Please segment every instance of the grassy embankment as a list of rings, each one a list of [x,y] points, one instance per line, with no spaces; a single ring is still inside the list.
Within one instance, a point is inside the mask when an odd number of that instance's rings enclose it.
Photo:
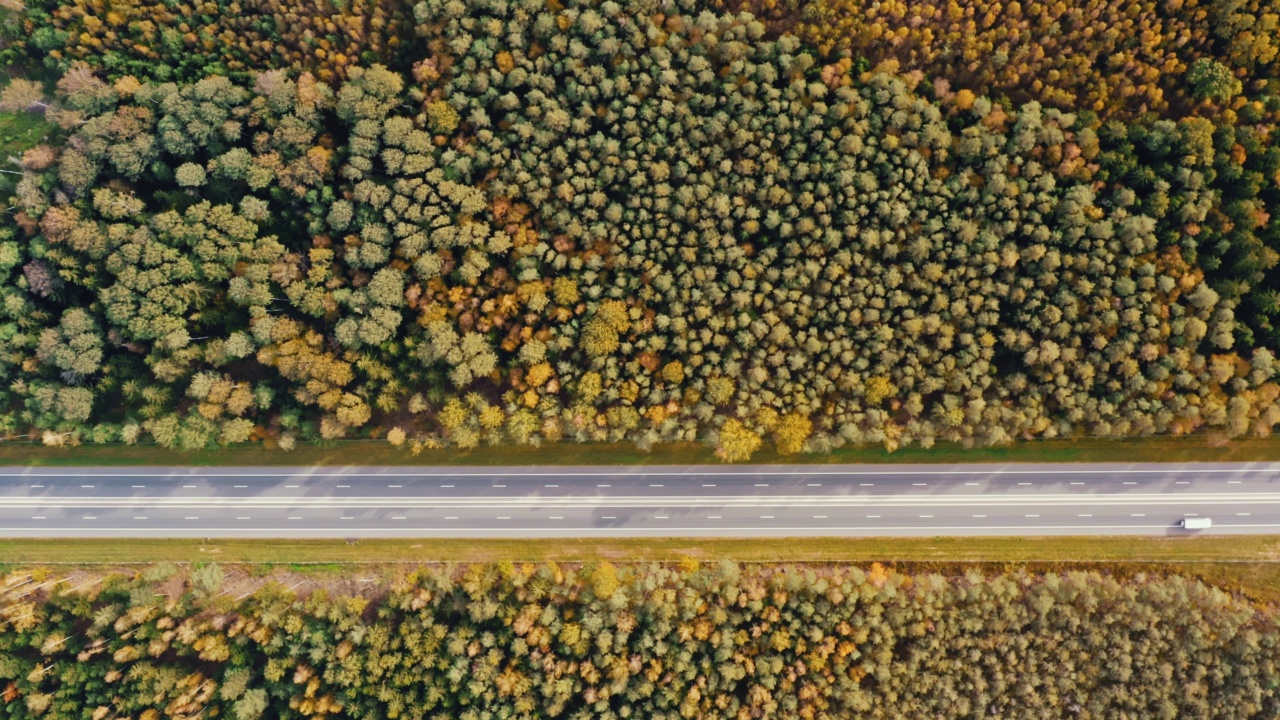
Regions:
[[[1124,574],[1157,572],[1197,577],[1222,588],[1241,592],[1259,601],[1280,603],[1280,536],[1214,536],[1195,538],[1108,538],[1078,537],[1010,538],[801,538],[772,540],[691,538],[507,540],[438,539],[364,540],[351,544],[341,540],[221,540],[206,542],[198,539],[112,540],[90,539],[0,539],[0,568],[54,563],[118,565],[164,561],[187,562],[252,563],[254,576],[277,570],[318,575],[349,574],[355,562],[368,572],[404,563],[488,562],[497,560],[578,562],[604,558],[614,562],[673,562],[688,557],[706,562],[729,558],[741,562],[789,563],[880,562],[904,567],[959,572],[968,567],[1005,568],[1016,565],[1035,571],[1098,569]]]
[[[32,442],[0,442],[0,464],[67,466],[183,465],[296,466],[325,465],[621,465],[720,464],[711,447],[698,443],[661,445],[646,453],[629,443],[557,444],[536,448],[520,446],[495,446],[466,451],[449,449],[424,451],[417,456],[382,441],[352,441],[301,446],[290,452],[266,449],[260,444],[186,452],[173,451],[153,446],[84,445],[73,448],[48,448]],[[879,446],[846,447],[824,455],[779,455],[770,448],[757,453],[751,463],[947,463],[970,462],[993,463],[1074,462],[1211,462],[1280,460],[1280,437],[1238,439],[1222,445],[1204,436],[1119,439],[1063,439],[1017,442],[1005,447],[967,449],[953,444],[940,443],[932,449],[912,447],[889,453]]]

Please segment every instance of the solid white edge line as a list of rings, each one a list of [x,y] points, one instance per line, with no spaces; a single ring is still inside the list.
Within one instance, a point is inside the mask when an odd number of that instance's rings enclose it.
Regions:
[[[1213,468],[1104,468],[1046,469],[996,468],[977,470],[926,469],[906,470],[821,470],[781,471],[725,470],[715,466],[691,471],[621,472],[613,471],[569,472],[528,472],[488,471],[483,467],[475,466],[476,472],[406,472],[395,466],[387,466],[388,471],[381,473],[369,472],[341,473],[341,477],[428,477],[597,477],[627,475],[643,477],[831,476],[964,475],[1047,475],[1140,474],[1169,473],[1173,474],[1280,473],[1280,466],[1259,468],[1245,467]],[[135,472],[113,473],[58,472],[59,468],[31,468],[39,472],[0,473],[0,477],[100,477],[105,478],[138,477],[177,478],[186,476],[177,473]],[[317,475],[313,471],[319,469],[343,469],[332,465],[328,468],[304,468],[305,472],[282,473],[201,473],[199,478],[246,477],[288,478],[306,474],[308,480],[332,474]]]
[[[420,496],[407,498],[391,496],[248,497],[185,496],[145,497],[4,497],[0,507],[135,507],[140,505],[174,507],[315,506],[361,504],[373,507],[414,505],[425,507],[444,505],[477,507],[520,506],[551,504],[572,506],[627,505],[642,507],[661,505],[701,507],[720,504],[741,507],[787,505],[897,506],[916,507],[931,505],[989,503],[1011,506],[1023,506],[1043,503],[1058,506],[1081,504],[1139,505],[1144,504],[1174,505],[1196,503],[1223,505],[1246,503],[1280,504],[1280,493],[1196,494],[1169,495],[1160,493],[1136,495],[1110,493],[1087,496],[1064,494],[1048,494],[995,497],[979,494],[956,494],[937,496],[915,496],[907,494],[884,494],[857,496],[691,496],[683,495],[661,496],[625,495],[598,497],[550,496],[521,496],[499,497],[473,496]]]
[[[713,530],[717,533],[730,532],[748,532],[767,529],[771,534],[781,532],[811,533],[818,531],[825,533],[848,531],[910,531],[929,535],[941,530],[979,530],[983,531],[1020,530],[1112,530],[1121,529],[1158,530],[1181,529],[1171,523],[1155,525],[1075,525],[1053,526],[1038,525],[1010,526],[912,526],[786,527],[761,528],[757,527],[669,527],[658,528],[630,527],[621,529],[625,533],[656,533],[673,538],[676,531],[698,533]],[[520,527],[444,528],[421,527],[401,529],[386,527],[343,529],[342,533],[361,532],[373,533],[388,532],[419,532],[426,533],[487,532],[496,531],[506,536],[513,532],[619,532],[616,528],[579,527],[573,528]],[[119,532],[191,532],[242,533],[264,532],[262,528],[118,528]],[[1247,528],[1280,528],[1280,523],[1236,523],[1228,525],[1215,525],[1214,529]],[[28,527],[10,528],[0,527],[0,532],[25,532],[33,529]],[[304,528],[290,532],[323,533],[331,530],[314,528]],[[107,528],[106,533],[118,529]],[[1033,531],[1026,536],[1036,536]],[[41,533],[50,532],[41,528]]]

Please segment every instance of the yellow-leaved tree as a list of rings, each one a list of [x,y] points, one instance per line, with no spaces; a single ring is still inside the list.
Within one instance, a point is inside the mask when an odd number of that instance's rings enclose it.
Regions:
[[[760,447],[762,443],[760,436],[736,419],[728,419],[720,430],[715,452],[716,456],[725,462],[746,462]]]
[[[803,448],[804,442],[810,435],[812,431],[812,422],[806,417],[797,413],[788,413],[781,418],[775,430],[775,444],[779,453],[785,455],[800,453]]]

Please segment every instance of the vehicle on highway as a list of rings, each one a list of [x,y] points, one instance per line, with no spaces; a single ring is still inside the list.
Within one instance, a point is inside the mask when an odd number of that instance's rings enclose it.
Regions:
[[[1179,526],[1185,529],[1206,529],[1211,527],[1211,518],[1203,517],[1187,517],[1179,521]]]

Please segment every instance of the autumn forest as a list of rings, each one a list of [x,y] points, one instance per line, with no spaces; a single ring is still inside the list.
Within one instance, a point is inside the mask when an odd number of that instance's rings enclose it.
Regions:
[[[0,178],[7,209],[0,224],[0,433],[56,444],[150,442],[185,449],[254,441],[285,449],[319,439],[380,438],[409,450],[565,441],[708,442],[725,461],[743,461],[768,442],[781,453],[822,452],[843,445],[1005,444],[1017,438],[1166,434],[1267,435],[1279,420],[1280,262],[1280,150],[1273,136],[1280,109],[1279,15],[1271,0],[1157,0],[1059,2],[795,0],[754,4],[700,0],[369,0],[313,4],[275,0],[38,0],[3,3],[4,121],[27,126]]]

